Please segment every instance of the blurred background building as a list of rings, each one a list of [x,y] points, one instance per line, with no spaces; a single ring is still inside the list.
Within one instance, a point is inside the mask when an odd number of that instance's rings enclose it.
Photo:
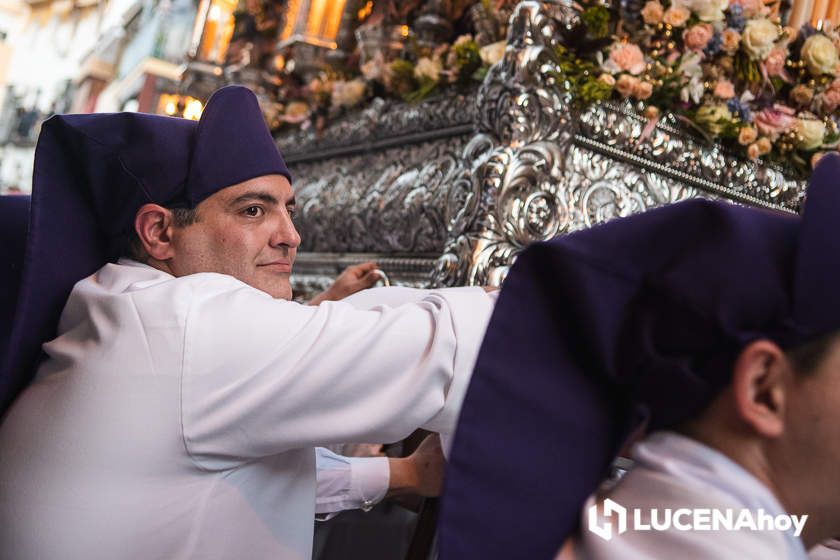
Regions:
[[[326,121],[375,97],[425,97],[443,84],[467,82],[451,54],[449,67],[442,58],[457,36],[472,32],[480,47],[501,40],[513,2],[458,1],[330,0],[0,0],[0,192],[30,191],[34,149],[41,122],[54,113],[136,111],[197,119],[209,95],[221,85],[240,82],[256,91],[271,129],[322,127]],[[423,74],[414,72],[414,65],[423,57],[437,61]],[[483,64],[468,60],[469,72],[477,71]],[[402,74],[387,71],[393,62]],[[484,76],[476,74],[473,86]]]

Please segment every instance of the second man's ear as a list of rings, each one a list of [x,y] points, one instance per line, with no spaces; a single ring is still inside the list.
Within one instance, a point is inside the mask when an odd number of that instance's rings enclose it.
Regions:
[[[160,261],[164,261],[172,257],[174,252],[171,242],[171,232],[173,221],[172,212],[160,205],[148,203],[142,206],[137,212],[135,218],[135,230],[145,252],[153,259]]]
[[[755,431],[765,437],[773,438],[781,435],[784,431],[787,393],[789,379],[793,373],[790,364],[782,350],[772,341],[761,339],[748,344],[740,353],[733,367],[732,389],[738,416]]]

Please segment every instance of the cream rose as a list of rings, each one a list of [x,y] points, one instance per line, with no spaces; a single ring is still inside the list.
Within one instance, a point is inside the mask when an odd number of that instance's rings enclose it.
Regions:
[[[364,98],[367,86],[365,82],[360,79],[344,82],[336,82],[333,87],[331,101],[334,106],[347,107],[352,107],[361,102]]]
[[[779,35],[777,26],[766,19],[754,19],[748,21],[742,35],[741,42],[745,52],[754,60],[763,60],[772,50]]]
[[[708,22],[716,22],[723,21],[725,17],[724,12],[729,6],[729,0],[696,0],[692,2],[691,8],[697,15],[701,21]]]
[[[661,3],[655,0],[647,2],[641,11],[641,14],[644,22],[649,25],[656,25],[662,21],[664,13],[664,9]]]
[[[453,44],[453,47],[457,47],[463,44],[473,41],[473,36],[469,34],[465,34],[458,37]]]
[[[831,40],[826,36],[819,34],[814,34],[807,38],[802,47],[801,52],[802,59],[806,64],[810,73],[815,76],[819,76],[823,74],[833,74],[838,63],[838,54],[837,49]]]
[[[293,101],[286,106],[282,120],[292,123],[298,123],[302,122],[309,117],[310,112],[310,108],[307,103],[300,101]]]
[[[727,121],[731,120],[731,115],[729,110],[725,104],[715,104],[713,105],[704,105],[699,108],[696,114],[696,121],[714,135],[720,134],[723,130],[723,125],[720,121]]]
[[[615,78],[611,75],[606,73],[604,73],[600,75],[598,79],[605,84],[609,86],[615,86],[616,82]]]
[[[434,82],[438,82],[442,68],[441,63],[428,57],[422,57],[417,62],[414,70],[414,74],[417,79],[421,79],[426,78]]]
[[[491,66],[495,64],[503,58],[505,52],[507,41],[503,40],[485,46],[480,48],[479,53],[484,63]]]
[[[795,129],[797,136],[797,145],[800,149],[807,150],[812,150],[821,146],[824,138],[826,127],[824,122],[816,119],[799,119],[796,125]]]
[[[385,67],[385,60],[382,55],[382,53],[376,53],[376,56],[363,64],[360,69],[366,80],[375,81],[381,81],[383,68]]]
[[[667,10],[663,16],[663,22],[676,28],[683,27],[690,17],[691,15],[689,10],[681,6],[673,6]]]

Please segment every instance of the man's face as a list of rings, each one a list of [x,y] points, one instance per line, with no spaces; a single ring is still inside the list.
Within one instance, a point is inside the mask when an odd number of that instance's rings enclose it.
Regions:
[[[175,253],[169,264],[176,277],[201,272],[216,272],[230,275],[276,298],[291,299],[290,277],[300,237],[292,221],[295,203],[291,185],[285,177],[278,175],[267,175],[222,189],[201,202],[197,207],[197,222],[184,227],[173,228],[172,243]]]
[[[797,498],[807,498],[811,505],[801,513],[822,514],[825,520],[835,524],[832,529],[833,534],[840,534],[840,504],[835,489],[840,487],[840,343],[836,339],[813,372],[795,374],[786,398],[785,415],[785,432],[771,461],[774,469],[781,470],[788,479],[785,484],[790,488],[797,488]]]

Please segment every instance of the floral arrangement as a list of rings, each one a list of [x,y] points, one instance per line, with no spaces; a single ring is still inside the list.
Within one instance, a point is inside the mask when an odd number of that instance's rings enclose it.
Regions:
[[[417,102],[448,86],[465,86],[472,82],[481,82],[491,66],[502,58],[506,42],[501,41],[480,47],[470,34],[459,36],[452,44],[442,44],[426,55],[413,60],[409,58],[400,58],[387,62],[381,52],[356,70],[326,71],[302,86],[286,88],[279,96],[285,101],[282,113],[275,115],[274,122],[275,127],[285,124],[308,126],[312,123],[321,129],[327,120],[368,101],[375,96],[400,98],[409,102]]]
[[[430,45],[428,40],[416,40],[411,26],[412,19],[421,14],[426,3],[420,0],[405,2],[390,1],[373,3],[373,13],[360,11],[360,27],[373,38],[373,49],[360,44],[344,64],[327,68],[316,75],[296,71],[294,50],[287,54],[270,81],[272,93],[261,105],[272,130],[287,125],[323,129],[327,121],[376,97],[399,98],[409,102],[417,102],[445,88],[467,86],[482,81],[490,67],[502,58],[505,48],[506,24],[517,0],[449,0],[437,4],[454,24],[457,39]],[[389,38],[382,45],[375,43],[380,36]],[[484,21],[477,21],[475,13],[485,15]],[[394,50],[395,43],[403,48]],[[409,22],[399,26],[394,22]]]
[[[840,60],[840,33],[829,25],[821,31],[807,25],[799,30],[781,26],[778,2],[763,0],[649,0],[641,11],[638,22],[620,22],[606,7],[595,5],[584,8],[581,19],[585,40],[557,50],[563,84],[572,90],[577,101],[583,105],[609,99],[631,99],[638,103],[649,123],[642,135],[646,137],[663,114],[670,113],[712,141],[723,143],[752,159],[766,158],[806,174],[824,152],[837,149],[840,142]]]

